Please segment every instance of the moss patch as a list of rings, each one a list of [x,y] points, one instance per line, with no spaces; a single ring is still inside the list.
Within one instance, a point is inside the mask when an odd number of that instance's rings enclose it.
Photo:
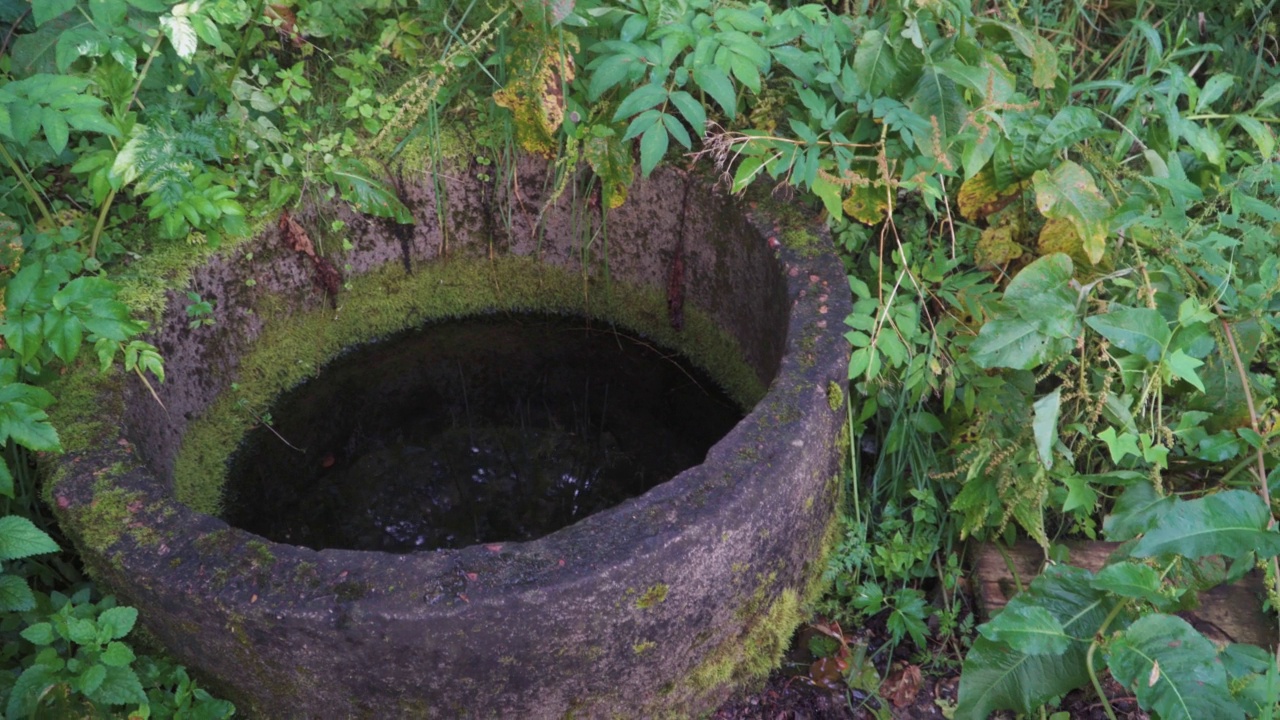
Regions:
[[[250,352],[241,358],[236,390],[224,393],[202,417],[189,424],[175,467],[175,498],[198,511],[210,514],[220,513],[227,460],[256,420],[280,393],[317,374],[327,362],[348,347],[378,340],[431,321],[498,312],[536,312],[583,315],[645,336],[655,343],[678,350],[720,383],[730,397],[742,407],[751,407],[766,391],[755,371],[744,362],[738,344],[705,314],[687,307],[684,331],[678,332],[668,325],[665,294],[655,288],[640,288],[615,282],[596,288],[581,275],[523,257],[510,256],[489,260],[457,259],[429,264],[409,276],[399,264],[391,264],[351,281],[351,290],[341,296],[338,314],[328,309],[292,315],[282,308],[258,308],[258,314],[268,319],[267,327]]]
[[[658,583],[647,589],[635,602],[635,607],[642,609],[648,609],[665,601],[667,597],[669,589],[666,584]]]
[[[838,411],[844,406],[844,393],[838,382],[830,381],[827,387],[827,397],[829,406],[833,412]]]

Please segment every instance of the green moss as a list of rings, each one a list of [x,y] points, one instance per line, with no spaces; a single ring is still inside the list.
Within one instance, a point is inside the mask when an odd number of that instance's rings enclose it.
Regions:
[[[253,563],[259,567],[265,567],[274,563],[276,559],[265,542],[258,540],[253,540],[246,543],[246,548],[251,554]]]
[[[371,589],[368,584],[359,581],[347,580],[336,584],[333,589],[338,600],[344,602],[351,602],[365,597]]]
[[[827,385],[827,393],[828,403],[833,413],[838,411],[844,406],[844,393],[839,383],[832,381]]]
[[[81,541],[90,549],[96,552],[103,553],[118,541],[129,525],[131,515],[130,506],[141,501],[141,492],[128,492],[121,488],[103,488],[96,491],[92,502],[82,509],[77,515],[75,520]]]
[[[268,319],[267,328],[240,362],[236,391],[224,393],[202,416],[189,424],[175,465],[174,484],[175,498],[200,512],[219,514],[227,459],[256,420],[247,408],[260,415],[280,393],[315,375],[330,359],[349,346],[371,342],[430,321],[498,311],[582,314],[646,336],[651,342],[676,349],[716,379],[735,402],[749,408],[763,396],[765,388],[753,370],[743,360],[737,343],[703,313],[687,308],[683,333],[672,329],[666,319],[666,297],[659,289],[634,287],[615,282],[596,289],[580,275],[524,257],[508,256],[490,260],[457,259],[429,264],[410,275],[393,263],[351,281],[351,291],[343,294],[338,315],[328,309],[290,315],[284,308],[258,307],[259,314]]]
[[[635,607],[642,609],[648,609],[665,601],[667,597],[669,589],[667,585],[662,583],[658,583],[647,589],[635,602]]]
[[[636,655],[642,655],[656,647],[656,642],[646,640],[641,642],[640,642],[633,645],[633,653]]]

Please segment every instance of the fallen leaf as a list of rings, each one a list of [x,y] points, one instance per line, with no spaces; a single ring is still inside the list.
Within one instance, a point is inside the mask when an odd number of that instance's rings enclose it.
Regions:
[[[316,256],[314,246],[305,230],[288,212],[285,211],[281,213],[278,225],[283,244],[288,248],[306,255],[314,260]]]
[[[904,708],[912,704],[919,692],[922,682],[922,675],[919,666],[898,663],[882,684],[880,688],[880,694],[898,708]]]

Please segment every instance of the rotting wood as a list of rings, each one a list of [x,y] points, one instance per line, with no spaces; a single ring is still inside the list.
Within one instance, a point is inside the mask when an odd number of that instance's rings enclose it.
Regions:
[[[1233,642],[1254,644],[1273,649],[1276,641],[1273,624],[1263,611],[1261,599],[1265,596],[1263,576],[1256,570],[1252,570],[1235,584],[1219,586],[1199,594],[1199,608],[1175,613],[1220,646]],[[1024,588],[1038,575],[1044,564],[1044,552],[1035,542],[1022,541],[1003,550],[991,544],[980,545],[976,553],[974,567],[977,584],[976,591],[981,613],[985,619],[1002,609],[1017,592],[1019,581]],[[1063,543],[1069,550],[1069,564],[1095,572],[1102,568],[1119,543],[1079,541],[1067,541]]]

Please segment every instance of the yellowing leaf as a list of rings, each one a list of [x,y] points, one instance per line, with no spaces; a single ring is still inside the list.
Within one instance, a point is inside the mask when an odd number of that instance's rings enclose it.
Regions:
[[[1050,219],[1063,218],[1071,222],[1079,236],[1086,255],[1093,264],[1100,262],[1104,254],[1108,220],[1112,207],[1102,195],[1088,171],[1074,162],[1066,161],[1050,172],[1037,171],[1032,179],[1036,194],[1037,207],[1044,216]]]
[[[957,198],[957,204],[962,216],[969,220],[976,220],[988,216],[997,212],[1010,202],[1023,188],[1023,183],[1017,183],[1001,188],[996,180],[994,171],[989,166],[962,183]]]
[[[883,186],[871,185],[852,185],[849,194],[842,203],[842,209],[846,214],[864,224],[869,225],[874,225],[884,221],[889,206],[886,194],[886,190]]]

